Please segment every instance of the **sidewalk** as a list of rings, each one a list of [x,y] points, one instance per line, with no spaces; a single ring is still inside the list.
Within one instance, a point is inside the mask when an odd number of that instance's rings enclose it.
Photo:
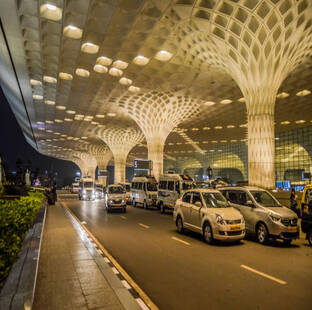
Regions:
[[[126,301],[130,294],[121,300],[118,296],[118,290],[122,292],[121,296],[125,296],[122,285],[118,288],[116,293],[116,283],[111,285],[112,279],[110,275],[110,284],[103,274],[103,267],[100,269],[94,256],[90,254],[90,249],[85,240],[79,236],[72,223],[61,206],[57,205],[48,207],[45,227],[40,256],[38,276],[36,286],[33,309],[35,310],[84,309],[105,309],[109,310],[140,309],[132,300]],[[104,273],[111,272],[110,270]]]

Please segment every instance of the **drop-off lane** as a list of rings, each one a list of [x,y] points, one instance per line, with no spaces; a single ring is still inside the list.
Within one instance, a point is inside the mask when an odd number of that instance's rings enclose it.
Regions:
[[[312,249],[306,246],[303,240],[296,241],[301,246],[288,248],[272,246],[262,246],[252,241],[244,241],[239,245],[223,245],[209,246],[202,242],[200,237],[192,233],[181,235],[176,233],[174,224],[170,215],[161,215],[157,211],[128,207],[128,212],[124,215],[125,219],[118,213],[107,214],[104,208],[103,202],[92,202],[66,201],[67,205],[81,221],[87,221],[87,227],[161,309],[275,309],[279,308],[288,309],[298,308],[309,309],[312,301],[310,291],[312,284]],[[242,264],[276,278],[287,281],[287,285],[281,285],[257,274],[241,269]],[[172,239],[172,237],[183,240],[187,245]],[[141,227],[139,223],[149,226],[149,229]]]

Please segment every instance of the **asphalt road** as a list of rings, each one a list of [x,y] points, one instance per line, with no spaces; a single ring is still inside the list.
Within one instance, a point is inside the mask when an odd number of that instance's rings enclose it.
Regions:
[[[86,226],[154,302],[161,310],[188,309],[284,309],[312,309],[312,249],[304,239],[296,240],[289,248],[279,243],[263,246],[251,239],[243,241],[239,244],[227,244],[207,245],[202,241],[201,236],[190,232],[182,235],[177,233],[172,218],[172,214],[161,214],[155,210],[146,210],[139,208],[127,207],[127,213],[106,213],[103,201],[90,202],[75,200],[62,200],[81,221],[86,221]]]

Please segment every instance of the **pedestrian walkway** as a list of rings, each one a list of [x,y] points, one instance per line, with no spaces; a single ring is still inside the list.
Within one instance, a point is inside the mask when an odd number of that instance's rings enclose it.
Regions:
[[[38,275],[36,286],[33,310],[82,309],[107,309],[111,310],[134,309],[140,309],[137,304],[128,292],[123,292],[124,288],[120,282],[119,288],[116,282],[112,285],[113,279],[110,274],[107,278],[107,273],[112,271],[106,270],[103,274],[103,267],[99,266],[98,259],[95,259],[89,246],[83,238],[78,234],[69,218],[61,206],[57,205],[48,207],[45,227],[40,256]]]

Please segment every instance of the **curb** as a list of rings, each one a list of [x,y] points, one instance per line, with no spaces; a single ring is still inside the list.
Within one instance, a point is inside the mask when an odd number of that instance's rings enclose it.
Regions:
[[[67,214],[72,220],[73,224],[78,224],[80,229],[85,233],[88,240],[93,246],[98,254],[99,254],[105,263],[119,280],[122,284],[123,288],[125,288],[131,295],[140,307],[141,309],[146,310],[160,310],[152,301],[127,273],[118,263],[113,257],[103,246],[84,225],[80,221],[72,212],[68,207],[64,206],[64,204],[60,202],[60,203],[64,210]],[[118,295],[118,292],[115,293]]]
[[[40,252],[46,217],[47,205],[45,201],[35,218],[35,219],[23,243],[18,260],[14,263],[0,295],[0,306],[1,310],[27,309],[28,310],[32,309],[34,298],[39,262]]]

